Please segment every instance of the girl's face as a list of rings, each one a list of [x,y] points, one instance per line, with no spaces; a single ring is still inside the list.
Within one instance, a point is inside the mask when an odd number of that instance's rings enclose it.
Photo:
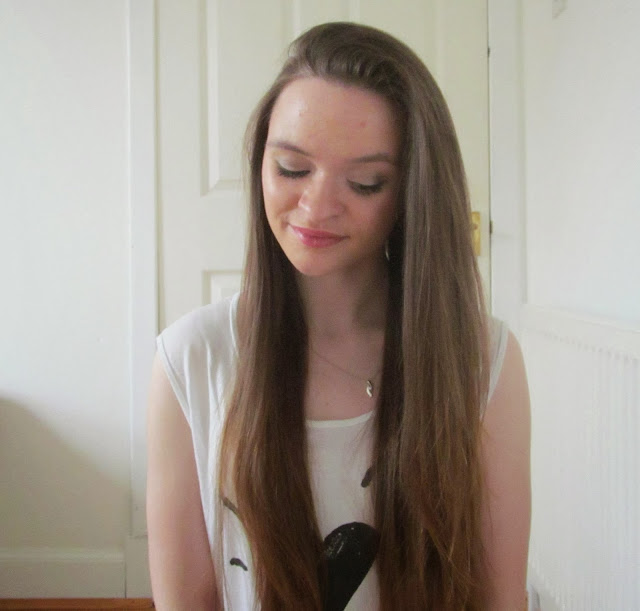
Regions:
[[[310,276],[321,276],[338,272],[350,272],[383,262],[385,242],[393,226],[396,217],[399,176],[399,132],[391,105],[379,95],[353,86],[347,86],[315,77],[294,80],[282,91],[272,111],[262,168],[262,181],[266,214],[272,231],[289,260],[300,273]]]

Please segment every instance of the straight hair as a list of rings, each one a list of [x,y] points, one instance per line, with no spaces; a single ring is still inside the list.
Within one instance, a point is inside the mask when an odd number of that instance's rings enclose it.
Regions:
[[[441,91],[422,61],[406,45],[378,29],[350,23],[331,23],[313,27],[293,42],[282,70],[257,107],[247,132],[249,215],[247,255],[237,316],[238,344],[237,368],[222,436],[218,477],[220,499],[232,499],[250,545],[257,597],[263,610],[289,609],[320,610],[324,607],[327,573],[310,484],[304,409],[308,339],[305,317],[292,266],[275,239],[265,216],[261,169],[272,109],[283,89],[296,78],[315,77],[373,92],[387,100],[398,114],[401,134],[399,216],[389,238],[389,288],[381,387],[375,414],[372,486],[375,526],[380,538],[376,557],[381,609],[483,609],[485,602],[485,568],[481,534],[482,483],[479,446],[481,417],[488,389],[488,338],[482,286],[471,242],[470,203],[461,155],[452,119]]]

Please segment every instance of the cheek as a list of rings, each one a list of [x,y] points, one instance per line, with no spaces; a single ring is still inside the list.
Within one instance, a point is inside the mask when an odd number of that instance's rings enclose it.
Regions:
[[[262,173],[262,188],[265,211],[270,224],[276,207],[276,190],[273,177],[270,174],[263,166]]]
[[[296,207],[299,198],[299,194],[295,185],[271,171],[262,171],[262,184],[263,196],[266,214],[270,220],[274,220],[277,215],[287,212]]]
[[[267,197],[271,192],[271,185],[270,181],[269,174],[265,165],[267,165],[263,162],[261,173],[261,179],[263,195],[265,201]]]
[[[286,188],[281,183],[278,177],[269,172],[263,172],[262,179],[262,187],[263,193],[264,209],[268,224],[277,240],[280,241],[282,237],[282,233],[289,218],[289,213],[292,207],[292,199]]]

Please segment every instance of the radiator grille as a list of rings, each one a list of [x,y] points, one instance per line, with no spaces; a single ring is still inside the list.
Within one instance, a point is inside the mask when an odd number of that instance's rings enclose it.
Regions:
[[[582,319],[564,313],[525,306],[522,338],[532,401],[532,474],[533,504],[530,567],[534,583],[558,609],[576,610],[599,609],[640,609],[640,451],[640,329],[627,329],[601,321]]]

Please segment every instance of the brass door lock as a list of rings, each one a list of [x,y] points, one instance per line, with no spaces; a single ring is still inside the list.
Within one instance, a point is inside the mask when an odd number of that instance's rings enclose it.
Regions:
[[[481,255],[481,213],[478,211],[472,211],[471,215],[472,225],[472,241],[474,253],[477,257]]]

